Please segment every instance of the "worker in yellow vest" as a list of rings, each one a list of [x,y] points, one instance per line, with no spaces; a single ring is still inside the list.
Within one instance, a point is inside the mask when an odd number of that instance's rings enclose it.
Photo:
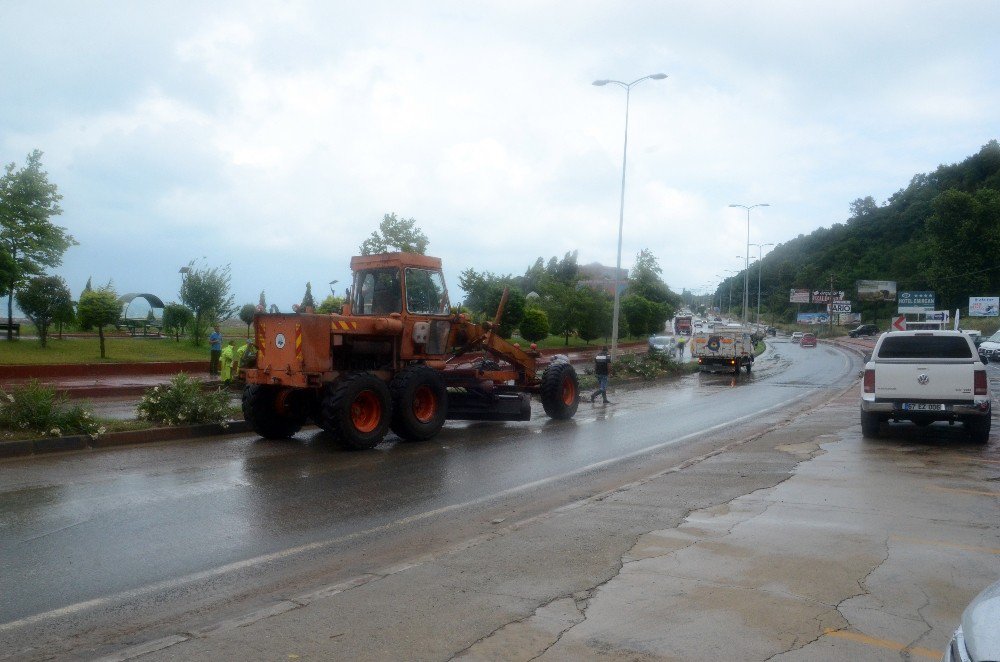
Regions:
[[[221,353],[220,360],[221,364],[220,369],[220,376],[224,384],[228,385],[232,381],[233,375],[233,363],[235,356],[236,350],[234,341],[230,340]]]

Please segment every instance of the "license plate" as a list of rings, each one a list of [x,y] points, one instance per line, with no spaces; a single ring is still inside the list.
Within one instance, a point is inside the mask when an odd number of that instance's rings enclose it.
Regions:
[[[945,404],[921,403],[902,403],[902,410],[915,411],[941,411],[945,410]]]

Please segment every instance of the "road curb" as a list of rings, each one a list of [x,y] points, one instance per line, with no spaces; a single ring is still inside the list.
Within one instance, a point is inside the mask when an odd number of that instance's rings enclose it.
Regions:
[[[193,425],[107,433],[94,439],[87,435],[80,435],[0,442],[0,459],[4,459],[34,455],[107,448],[158,442],[187,440],[205,436],[214,436],[247,433],[250,429],[249,423],[240,420],[223,423]]]

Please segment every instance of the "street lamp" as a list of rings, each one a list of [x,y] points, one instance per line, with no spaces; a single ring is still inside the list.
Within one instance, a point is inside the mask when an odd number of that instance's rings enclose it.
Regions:
[[[730,208],[741,208],[746,210],[747,214],[747,241],[746,260],[744,276],[744,288],[743,309],[744,323],[748,322],[747,316],[748,300],[748,281],[749,259],[750,233],[750,210],[757,207],[766,207],[771,206],[767,203],[758,203],[753,205],[729,204]]]
[[[626,90],[625,126],[624,138],[622,178],[617,253],[612,331],[611,360],[615,358],[617,351],[620,305],[621,273],[621,261],[623,226],[625,183],[627,155],[628,122],[630,91],[632,87],[648,79],[659,80],[667,78],[667,74],[657,73],[634,80],[630,83],[625,83],[621,81],[605,79],[597,80],[592,83],[595,87],[610,84],[616,85]]]
[[[766,243],[764,244],[750,244],[757,246],[759,250],[758,265],[758,287],[757,306],[756,323],[758,327],[760,324],[760,310],[761,288],[762,257],[763,247],[768,246],[772,247],[776,244],[770,243]]]

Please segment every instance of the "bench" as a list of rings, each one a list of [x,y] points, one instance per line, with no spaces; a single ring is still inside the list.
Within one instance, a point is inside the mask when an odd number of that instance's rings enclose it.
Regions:
[[[20,323],[15,323],[11,324],[5,323],[0,323],[0,335],[6,335],[7,331],[12,331],[13,335],[20,336]]]

